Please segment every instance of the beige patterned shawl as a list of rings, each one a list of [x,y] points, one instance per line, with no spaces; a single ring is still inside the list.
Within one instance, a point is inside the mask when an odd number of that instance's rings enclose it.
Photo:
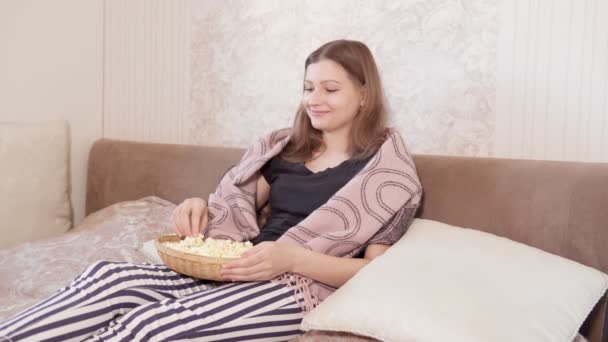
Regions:
[[[392,129],[388,138],[363,169],[325,203],[297,225],[289,229],[278,241],[292,243],[328,255],[343,257],[353,257],[371,243],[392,245],[403,235],[409,226],[420,203],[422,190],[413,161],[400,134]],[[291,129],[287,128],[272,133],[260,139],[248,149],[238,164],[227,172],[220,182],[215,192],[209,196],[209,222],[205,232],[205,236],[242,241],[251,240],[259,234],[255,204],[257,177],[263,165],[273,157],[278,155],[289,141]],[[305,294],[304,310],[308,311],[336,289],[316,281],[297,275],[286,274],[273,280],[287,284],[297,291]]]

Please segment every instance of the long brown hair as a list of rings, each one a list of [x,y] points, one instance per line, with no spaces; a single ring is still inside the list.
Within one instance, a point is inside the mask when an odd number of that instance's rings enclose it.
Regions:
[[[353,81],[365,87],[364,104],[354,119],[351,131],[349,147],[352,152],[352,158],[357,160],[364,159],[374,154],[387,137],[386,121],[387,117],[383,91],[379,74],[373,55],[367,46],[363,42],[348,40],[337,40],[326,43],[310,54],[305,61],[305,72],[309,65],[324,59],[330,60],[342,66],[347,72]],[[314,152],[323,147],[322,132],[313,127],[304,107],[301,103],[294,118],[292,135],[288,144],[280,154],[283,159],[293,162],[303,162],[312,158]]]

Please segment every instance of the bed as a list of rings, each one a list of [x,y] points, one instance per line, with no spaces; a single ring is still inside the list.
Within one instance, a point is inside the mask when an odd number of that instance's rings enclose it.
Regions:
[[[81,224],[62,236],[24,244],[0,251],[0,320],[7,318],[60,288],[96,260],[120,260],[139,263],[149,261],[142,249],[143,242],[173,231],[168,218],[176,203],[190,197],[206,197],[213,189],[226,170],[240,159],[244,150],[237,148],[146,143],[101,139],[93,145],[89,155],[86,200],[86,218]],[[418,217],[473,228],[509,238],[592,267],[608,273],[608,250],[605,246],[608,239],[608,164],[420,155],[414,155],[415,161],[425,193]],[[604,327],[606,302],[605,298],[599,301],[579,331],[590,341],[601,341]],[[369,341],[356,336],[312,331],[299,340],[336,340]]]

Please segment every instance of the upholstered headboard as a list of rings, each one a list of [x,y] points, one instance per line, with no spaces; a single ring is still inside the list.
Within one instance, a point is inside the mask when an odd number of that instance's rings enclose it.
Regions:
[[[424,190],[423,205],[417,216],[455,225],[474,228],[512,239],[608,272],[608,164],[543,161],[416,155],[415,161]],[[231,148],[142,143],[102,139],[94,144],[89,157],[86,203],[86,213],[88,214],[114,203],[154,195],[177,203],[188,197],[207,197],[228,167],[236,163],[243,153],[243,149]],[[605,299],[598,304],[585,323],[581,332],[592,341],[601,341],[605,304]]]

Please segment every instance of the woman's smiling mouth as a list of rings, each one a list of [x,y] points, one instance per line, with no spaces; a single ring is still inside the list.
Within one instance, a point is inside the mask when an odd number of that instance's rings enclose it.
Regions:
[[[310,114],[315,117],[319,117],[323,116],[331,111],[310,110]]]

